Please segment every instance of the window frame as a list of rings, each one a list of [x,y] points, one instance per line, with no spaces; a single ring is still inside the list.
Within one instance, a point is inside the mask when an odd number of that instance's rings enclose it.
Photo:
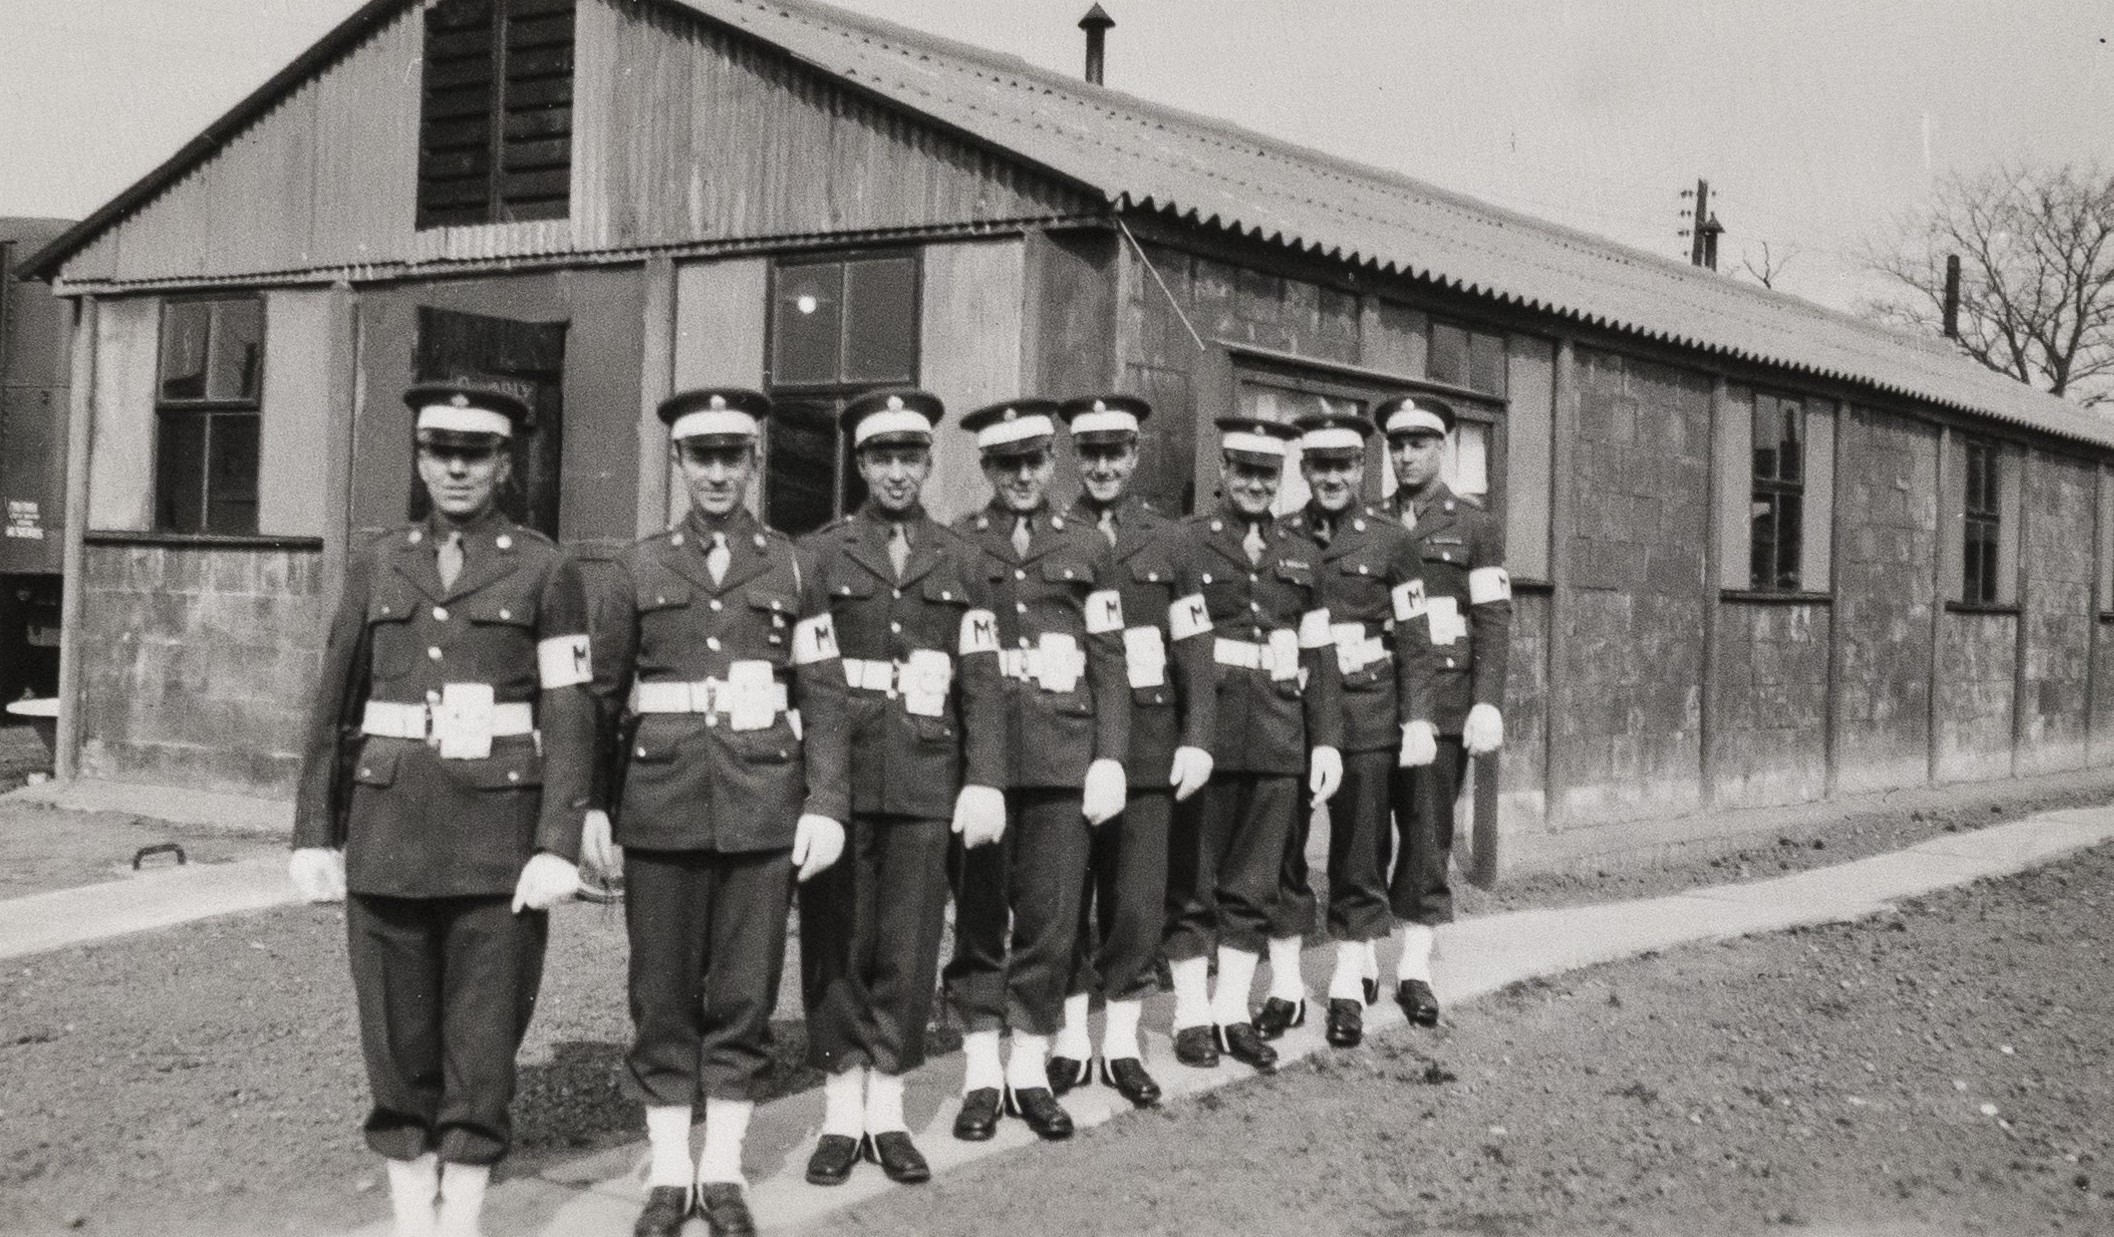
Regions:
[[[1965,606],[1987,608],[2005,604],[2002,571],[2004,496],[2002,491],[2005,448],[1998,440],[1963,434],[1958,439],[1961,457],[1961,567],[1957,600]],[[1984,506],[1977,507],[1976,479],[1979,471]]]
[[[835,446],[831,482],[831,513],[822,521],[823,525],[854,510],[864,497],[853,493],[857,476],[849,438],[837,416],[849,401],[869,392],[919,384],[924,359],[923,314],[926,277],[923,248],[898,246],[805,252],[775,255],[767,263],[761,368],[763,389],[776,405],[796,401],[828,405]],[[841,273],[859,262],[906,261],[911,275],[907,319],[911,326],[906,377],[852,380],[844,377],[844,367],[851,353],[850,336],[856,317],[840,312],[835,377],[828,381],[782,381],[777,376],[781,272],[788,269],[835,265]],[[759,469],[758,503],[769,524],[774,485],[770,463],[772,433],[766,432]],[[818,427],[800,426],[811,433]]]
[[[577,93],[578,0],[465,0],[490,5],[490,34],[484,62],[488,67],[481,173],[483,201],[480,207],[461,203],[437,204],[429,199],[429,160],[464,156],[478,149],[474,145],[450,144],[429,152],[435,126],[467,122],[469,114],[434,119],[429,113],[436,89],[431,76],[441,59],[433,54],[433,22],[442,5],[433,5],[422,14],[419,114],[416,138],[415,227],[418,231],[568,219],[571,215]],[[523,84],[509,78],[509,57],[513,54],[512,23],[553,17],[561,5],[567,20],[563,164],[510,170],[507,161],[511,142],[551,144],[560,139],[554,132],[509,134],[510,98]],[[524,201],[508,194],[508,176],[559,173],[565,187],[562,194],[537,196]],[[515,4],[540,3],[552,6],[548,12],[516,13]],[[472,180],[467,176],[446,178],[450,184]],[[557,78],[558,73],[537,74],[538,80]],[[541,111],[555,116],[555,108],[546,104]]]
[[[1803,592],[1808,575],[1805,553],[1806,490],[1811,477],[1811,412],[1804,397],[1758,389],[1752,395],[1749,411],[1749,556],[1748,587],[1754,592],[1793,593]],[[1787,410],[1796,410],[1797,477],[1783,476],[1781,435],[1770,449],[1776,464],[1774,476],[1762,476],[1759,470],[1761,422],[1767,400],[1779,417]],[[1766,502],[1768,509],[1774,570],[1765,574],[1758,569],[1760,509]],[[1787,535],[1784,514],[1787,506],[1795,512]],[[1788,578],[1784,569],[1787,557],[1790,561]]]
[[[181,536],[253,537],[259,533],[262,495],[262,421],[269,334],[268,302],[261,293],[184,296],[164,298],[159,307],[153,393],[154,425],[151,531]],[[219,315],[213,306],[244,303],[255,306],[257,358],[249,394],[214,394],[212,384]],[[251,462],[246,528],[213,527],[216,432],[225,424],[249,427]],[[197,397],[171,396],[166,393],[170,316],[193,306],[206,307],[207,336],[204,345],[204,393]],[[168,485],[172,428],[188,423],[203,426],[204,440],[198,450],[197,509],[189,524],[170,519]]]

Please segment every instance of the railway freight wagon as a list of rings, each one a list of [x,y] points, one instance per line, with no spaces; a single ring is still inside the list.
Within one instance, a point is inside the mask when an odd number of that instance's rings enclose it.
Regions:
[[[41,283],[22,280],[16,266],[65,231],[72,220],[0,217],[0,701],[54,697],[57,691],[62,587],[63,511],[71,307]]]

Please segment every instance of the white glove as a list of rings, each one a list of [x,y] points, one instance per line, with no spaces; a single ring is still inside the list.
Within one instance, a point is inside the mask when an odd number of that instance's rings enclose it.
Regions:
[[[1502,747],[1504,740],[1504,727],[1501,713],[1496,706],[1480,702],[1471,709],[1465,720],[1463,731],[1463,743],[1468,756],[1479,757],[1494,753]]]
[[[311,903],[329,903],[343,900],[346,895],[346,881],[343,852],[338,848],[306,847],[293,850],[289,863],[289,878],[301,900]]]
[[[965,849],[998,842],[1006,829],[1006,810],[1003,792],[997,788],[979,785],[964,785],[958,793],[953,816],[952,831],[961,835]]]
[[[544,912],[561,901],[571,898],[580,888],[579,869],[575,864],[555,854],[546,851],[535,853],[525,866],[517,883],[511,908],[516,914],[526,909]]]
[[[606,811],[599,809],[587,811],[583,826],[581,852],[584,867],[599,878],[606,879],[620,875],[623,854],[613,841],[613,825]]]
[[[1342,781],[1343,765],[1341,753],[1337,748],[1328,746],[1316,746],[1310,752],[1310,791],[1316,804],[1325,803],[1336,793]]]
[[[1214,759],[1208,751],[1198,747],[1182,746],[1175,749],[1170,776],[1176,801],[1187,800],[1208,781],[1214,769]]]
[[[1089,824],[1098,825],[1121,814],[1127,802],[1127,776],[1120,762],[1112,758],[1101,758],[1092,762],[1085,775],[1082,797],[1082,811]]]
[[[798,870],[797,879],[803,882],[829,868],[841,855],[845,842],[844,826],[837,821],[822,815],[807,813],[798,818],[791,857]]]
[[[1430,722],[1422,719],[1403,723],[1401,728],[1402,736],[1398,767],[1409,768],[1427,766],[1435,762],[1437,755],[1435,726]]]

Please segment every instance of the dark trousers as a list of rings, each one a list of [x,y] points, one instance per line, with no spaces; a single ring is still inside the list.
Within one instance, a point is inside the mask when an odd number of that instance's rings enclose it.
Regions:
[[[1081,814],[1081,791],[1074,789],[1018,789],[1006,791],[1008,825],[1000,842],[974,848],[954,847],[952,871],[957,910],[955,951],[945,970],[947,991],[967,1032],[1009,1028],[1016,1033],[1052,1035],[1061,1027],[1063,1002],[1070,978],[1091,829]]]
[[[392,1160],[410,1160],[432,1150],[446,1163],[489,1165],[503,1157],[509,1147],[517,1051],[534,1009],[548,933],[547,913],[512,913],[509,896],[407,898],[354,894],[347,898],[348,950],[373,1105],[363,1129],[369,1147]]]
[[[757,1100],[768,1063],[767,1034],[784,958],[792,874],[789,852],[658,851],[625,849],[626,916],[630,950],[629,993],[636,1038],[626,1061],[633,1091],[647,1106],[696,1106],[697,1097]]]
[[[902,1074],[924,1062],[948,889],[947,867],[950,821],[855,815],[848,827],[845,851],[836,864],[799,886],[800,954],[810,1065],[832,1074],[869,1065],[885,1074]]]
[[[1326,805],[1329,822],[1327,933],[1331,941],[1362,942],[1387,938],[1391,927],[1386,861],[1390,844],[1392,799],[1398,758],[1396,750],[1344,753],[1343,783]],[[1303,935],[1311,926],[1313,898],[1308,882],[1305,840],[1302,836],[1296,849],[1288,846],[1286,868],[1287,885],[1294,882],[1304,901],[1294,907],[1295,915],[1272,930],[1275,936]],[[1306,833],[1303,819],[1298,832]]]
[[[1439,737],[1437,758],[1430,766],[1395,770],[1396,825],[1400,838],[1389,888],[1391,910],[1396,920],[1425,925],[1449,924],[1454,918],[1454,903],[1449,881],[1449,862],[1455,835],[1455,806],[1468,761],[1460,736]]]
[[[1093,828],[1087,877],[1081,907],[1071,993],[1099,992],[1108,1000],[1139,1000],[1156,990],[1154,964],[1164,931],[1172,789],[1162,788],[1134,791],[1120,816]]]
[[[1215,945],[1262,954],[1280,882],[1286,840],[1301,799],[1295,776],[1242,773],[1214,773],[1212,779],[1175,814],[1168,892],[1169,921],[1165,952],[1172,961],[1207,956]]]

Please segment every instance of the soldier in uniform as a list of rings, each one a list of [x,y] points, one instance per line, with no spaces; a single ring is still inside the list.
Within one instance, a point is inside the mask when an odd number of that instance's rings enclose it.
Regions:
[[[1209,628],[1194,562],[1176,524],[1126,492],[1138,464],[1139,423],[1151,414],[1150,404],[1136,396],[1108,395],[1067,401],[1058,412],[1070,429],[1084,489],[1068,515],[1071,521],[1094,530],[1112,547],[1126,628],[1123,635],[1133,718],[1128,756],[1129,796],[1123,814],[1093,832],[1071,988],[1049,1066],[1051,1089],[1059,1096],[1091,1079],[1090,998],[1097,990],[1106,1001],[1101,1078],[1136,1106],[1156,1105],[1162,1091],[1143,1065],[1137,1030],[1144,998],[1155,988],[1154,966],[1163,933],[1172,804],[1190,798],[1210,777],[1215,697]]]
[[[385,1158],[399,1237],[474,1235],[491,1166],[508,1150],[516,1052],[535,1004],[547,936],[547,909],[578,889],[577,857],[592,784],[594,727],[585,593],[578,567],[552,541],[500,515],[494,501],[512,471],[507,448],[530,424],[530,409],[514,395],[470,384],[414,386],[404,398],[416,415],[417,470],[434,509],[428,520],[390,531],[350,557],[306,734],[290,872],[297,889],[312,902],[346,898],[349,955],[373,1102],[364,1126],[368,1145]]]
[[[1003,828],[1006,719],[994,615],[978,601],[987,586],[975,548],[925,514],[920,493],[930,472],[932,429],[945,411],[937,396],[910,390],[875,393],[850,402],[842,416],[868,496],[861,510],[805,538],[801,547],[827,599],[850,692],[851,816],[844,860],[800,888],[801,962],[811,1065],[827,1074],[824,1130],[805,1173],[812,1184],[839,1184],[863,1154],[899,1183],[923,1182],[931,1175],[904,1122],[902,1075],[923,1061],[946,903],[950,834],[975,826],[979,838]]]
[[[694,1207],[715,1235],[753,1233],[741,1165],[742,1141],[768,1061],[766,1037],[783,961],[791,887],[827,869],[841,852],[848,813],[846,683],[819,578],[801,565],[791,539],[760,524],[745,506],[758,466],[757,438],[772,407],[765,395],[735,388],[678,392],[659,406],[692,507],[680,525],[632,545],[619,562],[598,686],[607,702],[627,702],[614,841],[621,845],[630,951],[629,994],[636,1035],[627,1063],[632,1090],[644,1100],[651,1153],[648,1200],[634,1231],[642,1237],[672,1237]],[[705,1139],[694,1169],[689,1159],[693,1106],[705,1096]],[[609,842],[590,826],[590,853],[605,856]]]
[[[1346,1047],[1361,1043],[1363,1007],[1378,998],[1366,969],[1373,943],[1388,938],[1391,926],[1386,877],[1392,785],[1396,768],[1430,763],[1433,753],[1427,730],[1402,726],[1403,705],[1423,697],[1424,648],[1404,637],[1421,630],[1421,619],[1411,618],[1421,584],[1416,544],[1391,516],[1360,501],[1367,441],[1374,428],[1361,412],[1318,413],[1301,419],[1301,467],[1311,495],[1307,506],[1282,518],[1286,533],[1303,536],[1321,546],[1316,569],[1319,597],[1331,617],[1333,651],[1343,684],[1342,790],[1328,802],[1329,825],[1327,932],[1336,945],[1336,961],[1327,994],[1327,1042]],[[1297,970],[1302,936],[1313,920],[1314,906],[1305,853],[1310,812],[1301,812],[1286,850],[1277,915],[1270,942],[1272,990],[1256,1021],[1263,1038],[1272,1039],[1305,1020],[1305,993]]]
[[[1046,492],[1054,470],[1055,402],[1022,398],[976,410],[961,421],[976,437],[994,499],[955,525],[973,546],[997,623],[1005,707],[1004,822],[996,846],[966,829],[955,869],[956,947],[945,973],[949,994],[965,1025],[964,1099],[953,1133],[977,1142],[994,1136],[1001,1105],[1046,1140],[1070,1137],[1072,1122],[1047,1085],[1048,1040],[1060,1027],[1073,956],[1092,827],[1117,816],[1125,805],[1131,699],[1124,662],[1124,620],[1111,549],[1098,533],[1049,509]],[[999,1033],[1012,1030],[1011,1055],[1001,1067]]]
[[[1186,1065],[1211,1067],[1225,1054],[1266,1073],[1275,1069],[1276,1054],[1252,1023],[1247,999],[1276,904],[1285,847],[1301,805],[1297,782],[1304,770],[1315,802],[1331,799],[1342,778],[1340,679],[1316,576],[1320,546],[1271,518],[1292,427],[1272,420],[1220,418],[1223,501],[1184,520],[1212,624],[1216,687],[1213,775],[1193,809],[1178,814],[1169,885],[1170,925],[1165,946],[1175,986],[1175,1055]],[[1217,960],[1217,992],[1208,991],[1213,944]]]
[[[1469,758],[1494,754],[1504,743],[1502,714],[1511,610],[1501,521],[1472,500],[1453,493],[1440,476],[1445,445],[1457,422],[1454,410],[1444,402],[1422,395],[1394,397],[1375,406],[1373,417],[1386,436],[1398,488],[1392,498],[1393,512],[1419,545],[1423,592],[1413,607],[1428,648],[1430,690],[1407,726],[1430,731],[1436,757],[1425,767],[1401,770],[1395,792],[1396,818],[1401,835],[1390,890],[1391,909],[1401,928],[1397,999],[1413,1024],[1433,1025],[1440,1009],[1429,982],[1435,928],[1454,919],[1448,872],[1458,795]]]

